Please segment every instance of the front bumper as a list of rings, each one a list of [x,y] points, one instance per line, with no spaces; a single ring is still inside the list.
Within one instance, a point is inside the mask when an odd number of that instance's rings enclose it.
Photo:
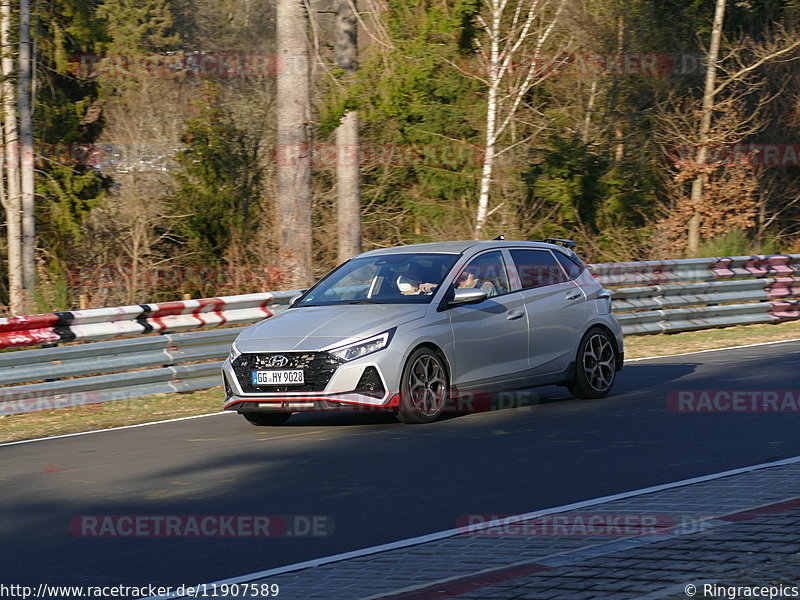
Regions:
[[[340,411],[344,410],[351,411],[393,411],[399,407],[399,395],[393,395],[386,404],[378,405],[370,401],[375,399],[355,394],[346,394],[341,396],[331,397],[324,397],[315,396],[284,398],[256,398],[235,396],[227,397],[223,410],[234,410],[240,413],[249,412],[303,412]]]
[[[399,376],[394,366],[401,363],[389,348],[349,362],[342,362],[323,352],[283,352],[245,353],[236,358],[232,364],[229,358],[221,365],[226,394],[223,410],[234,410],[238,412],[288,412],[374,409],[391,410],[399,406],[398,384]],[[269,357],[280,354],[289,359],[287,368],[304,370],[304,384],[276,386],[256,385],[252,383],[251,374],[253,370],[269,369]]]

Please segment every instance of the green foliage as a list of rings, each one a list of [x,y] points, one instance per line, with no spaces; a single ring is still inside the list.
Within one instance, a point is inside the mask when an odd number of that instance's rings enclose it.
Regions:
[[[257,228],[261,176],[258,163],[259,141],[236,127],[230,115],[221,105],[218,89],[207,86],[204,101],[197,103],[198,115],[189,121],[184,139],[187,148],[176,156],[181,169],[175,176],[177,189],[168,199],[175,213],[184,215],[175,231],[183,237],[195,260],[219,262],[232,242],[241,243]]]
[[[422,222],[441,222],[452,214],[453,206],[459,206],[464,198],[474,197],[480,158],[476,148],[483,143],[476,123],[480,122],[479,84],[461,73],[449,63],[464,64],[472,60],[472,22],[481,4],[480,0],[461,0],[446,2],[439,0],[389,0],[388,29],[395,48],[377,48],[362,58],[357,79],[342,93],[334,93],[323,114],[322,132],[333,130],[346,110],[358,109],[364,124],[362,138],[365,146],[375,149],[380,158],[365,169],[364,192],[366,201],[372,203],[378,211],[390,206],[407,214],[402,234],[403,239],[430,239],[429,226],[419,233],[414,233],[415,224]]]
[[[716,1],[706,0],[664,0],[653,5],[658,24],[662,32],[672,34],[678,46],[694,42],[698,39],[707,45],[710,37],[716,5]],[[757,36],[762,35],[766,27],[772,23],[796,17],[798,8],[797,0],[726,0],[724,31],[728,36],[733,37],[743,32]]]
[[[361,45],[358,75],[351,81],[334,69],[340,84],[323,87],[318,140],[329,141],[345,112],[359,110],[366,153],[362,171],[366,247],[435,239],[471,230],[484,144],[486,86],[471,75],[483,70],[477,59],[478,14],[486,10],[484,0],[386,0],[381,16],[391,40]],[[525,235],[583,237],[584,247],[605,259],[628,259],[634,245],[646,250],[671,190],[657,144],[664,129],[654,116],[667,96],[690,96],[702,88],[702,63],[690,73],[663,73],[654,77],[586,74],[548,78],[524,98],[513,133],[519,145],[502,155],[495,168],[490,209],[499,208],[486,233],[501,224]],[[45,157],[37,166],[38,243],[58,273],[77,254],[92,256],[91,242],[83,240],[89,214],[102,203],[112,182],[78,159],[76,149],[96,143],[104,128],[103,109],[116,99],[139,93],[141,78],[106,75],[94,79],[75,76],[75,57],[83,54],[127,56],[169,52],[185,47],[246,52],[272,48],[273,3],[268,2],[252,14],[241,14],[232,0],[40,0],[35,21],[38,57],[35,134]],[[254,87],[223,95],[211,86],[184,86],[198,97],[196,114],[188,124],[173,193],[166,199],[167,213],[185,215],[173,229],[195,261],[230,262],[264,219],[261,202],[267,169],[256,160],[266,127],[258,137],[230,115],[235,102],[258,98]],[[653,53],[665,58],[697,57],[708,42],[715,2],[706,0],[583,0],[571,3],[543,53],[555,52],[568,37],[570,54]],[[760,39],[775,20],[790,26],[800,21],[800,0],[727,0],[726,39],[745,33]],[[770,66],[764,96],[777,93],[770,127],[761,135],[768,143],[790,143],[798,136],[793,100],[799,91],[791,62]],[[746,254],[779,250],[776,240],[752,241],[752,232],[733,231],[705,243],[701,254]],[[783,208],[798,184],[787,171],[770,189],[788,189],[766,201],[767,214],[783,211],[772,227],[795,236],[797,208]],[[315,198],[315,221],[328,236],[335,177],[331,168],[316,166],[314,174],[319,193]],[[57,282],[51,277],[50,305],[61,306]],[[321,53],[326,54],[329,31],[322,31]],[[510,144],[510,127],[499,147]]]
[[[597,153],[575,137],[555,135],[549,139],[544,149],[538,153],[534,163],[523,174],[527,189],[526,205],[532,212],[536,206],[540,212],[551,216],[546,223],[537,223],[531,233],[532,237],[574,237],[577,230],[593,236],[601,252],[619,243],[620,236],[639,238],[641,230],[646,227],[648,218],[653,209],[655,199],[652,189],[654,182],[649,170],[641,165],[615,161]]]
[[[770,236],[763,240],[754,240],[747,232],[737,228],[717,237],[705,241],[698,247],[698,257],[750,256],[751,255],[776,254],[781,252],[781,245],[778,239]]]
[[[104,0],[98,9],[97,14],[106,24],[108,40],[104,47],[109,53],[129,55],[145,52],[161,52],[176,49],[181,39],[175,32],[174,16],[170,6],[165,0]]]
[[[46,201],[39,203],[36,215],[42,235],[42,244],[57,260],[68,261],[73,247],[82,241],[82,224],[92,209],[99,205],[105,196],[109,181],[91,168],[82,168],[67,164],[51,163],[41,170],[36,187],[37,195]]]
[[[81,225],[91,209],[102,201],[110,181],[86,163],[87,148],[96,141],[103,127],[100,109],[94,105],[99,92],[95,82],[78,78],[70,70],[69,57],[95,51],[95,43],[104,33],[94,14],[95,2],[80,0],[71,3],[43,2],[36,19],[41,29],[38,39],[38,62],[46,68],[39,70],[44,80],[37,88],[35,123],[35,137],[41,159],[37,167],[37,224],[39,243],[56,261],[67,261],[73,248],[81,241]]]
[[[42,262],[38,266],[38,276],[37,287],[34,291],[35,313],[46,313],[70,310],[71,305],[69,285],[67,279],[67,270],[59,260],[53,260],[46,267]]]

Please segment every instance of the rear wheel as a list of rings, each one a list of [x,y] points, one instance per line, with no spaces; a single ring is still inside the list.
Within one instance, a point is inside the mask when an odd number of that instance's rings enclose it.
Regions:
[[[241,413],[244,418],[253,425],[260,426],[278,426],[284,424],[290,417],[292,413],[287,412],[275,413],[246,412],[248,413]]]
[[[616,375],[617,353],[615,342],[604,329],[594,328],[588,331],[582,339],[578,350],[575,379],[567,387],[574,396],[581,399],[594,399],[606,396],[610,391],[614,383]]]
[[[429,423],[436,420],[442,413],[449,393],[448,376],[442,359],[434,352],[427,348],[420,348],[410,356],[404,368],[401,381],[401,393],[400,408],[397,414],[398,420],[404,423],[411,424]]]

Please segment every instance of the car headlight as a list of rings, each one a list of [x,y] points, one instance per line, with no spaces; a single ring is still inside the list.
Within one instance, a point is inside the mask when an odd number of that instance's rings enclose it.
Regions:
[[[231,363],[235,361],[241,354],[241,353],[236,346],[235,342],[231,344],[231,348],[229,354],[229,359]]]
[[[388,346],[396,328],[360,341],[329,350],[328,353],[344,361],[349,361],[383,349]]]

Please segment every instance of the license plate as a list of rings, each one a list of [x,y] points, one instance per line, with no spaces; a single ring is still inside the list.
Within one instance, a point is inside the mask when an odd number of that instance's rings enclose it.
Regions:
[[[268,371],[252,371],[252,385],[283,385],[304,384],[304,370],[270,370]]]

